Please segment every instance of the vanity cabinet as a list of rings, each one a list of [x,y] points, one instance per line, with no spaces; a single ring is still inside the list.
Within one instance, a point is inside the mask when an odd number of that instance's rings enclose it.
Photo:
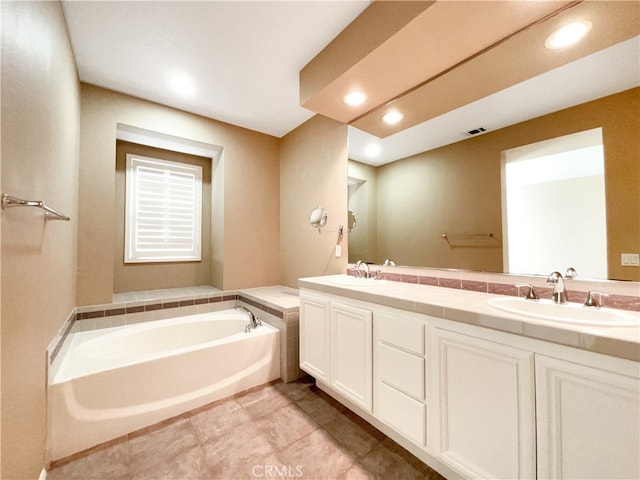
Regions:
[[[428,427],[429,449],[437,457],[469,478],[519,479],[536,477],[534,382],[534,356],[532,352],[489,340],[481,337],[442,328],[432,328],[429,332],[429,362]]]
[[[330,374],[330,301],[325,297],[309,294],[300,297],[300,319],[299,323],[300,333],[300,368],[319,380],[329,383]]]
[[[543,340],[341,297],[302,290],[300,312],[301,368],[316,378],[319,385],[420,458],[448,477],[507,479],[621,479],[640,478],[640,370],[638,362],[596,353]]]
[[[423,448],[426,444],[425,351],[425,333],[427,321],[425,316],[412,314],[407,312],[385,309],[375,309],[373,319],[374,323],[373,397],[373,412],[375,416],[404,436]]]
[[[372,312],[367,310],[331,301],[330,312],[331,321],[330,326],[331,337],[330,358],[331,371],[330,384],[334,389],[368,412],[372,411]]]
[[[537,441],[538,445],[538,477],[548,479],[572,478],[589,479],[640,479],[640,383],[637,377],[624,375],[600,368],[610,359],[593,353],[591,365],[536,354]]]
[[[305,293],[300,295],[300,368],[318,380],[328,385],[366,411],[372,411],[372,312],[368,310],[341,303],[324,296]]]

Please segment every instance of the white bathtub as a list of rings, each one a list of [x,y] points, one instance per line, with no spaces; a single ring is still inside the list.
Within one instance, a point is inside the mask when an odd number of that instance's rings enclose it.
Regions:
[[[48,389],[49,437],[50,460],[56,460],[214,401],[280,377],[279,330],[266,324],[244,333],[248,320],[247,314],[234,309],[133,325],[72,334],[67,340],[68,344],[50,377]]]

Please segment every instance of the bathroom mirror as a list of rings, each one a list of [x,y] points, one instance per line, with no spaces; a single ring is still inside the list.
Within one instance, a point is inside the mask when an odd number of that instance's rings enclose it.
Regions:
[[[327,213],[324,208],[320,206],[314,209],[313,209],[310,215],[309,222],[313,228],[317,228],[320,233],[321,228],[325,226],[327,221]]]
[[[383,148],[394,148],[394,137],[399,137],[391,162],[378,166],[357,162],[351,154],[352,145],[362,143],[361,132],[349,127],[350,158],[348,176],[361,179],[362,185],[354,195],[350,195],[348,208],[360,211],[358,230],[349,236],[349,261],[363,260],[381,263],[387,258],[394,258],[399,265],[499,272],[504,272],[503,257],[501,159],[504,151],[549,139],[594,128],[602,128],[605,157],[608,279],[636,280],[637,270],[620,266],[620,254],[629,248],[637,254],[639,189],[637,183],[640,104],[638,54],[639,36],[627,43],[631,55],[618,67],[616,61],[610,60],[606,69],[608,75],[565,73],[560,69],[554,73],[553,84],[542,89],[534,83],[521,85],[513,105],[524,108],[524,98],[539,98],[553,95],[563,85],[573,91],[578,100],[570,106],[544,111],[495,127],[498,109],[487,106],[476,114],[487,130],[474,137],[463,133],[462,120],[447,125],[458,137],[417,152],[406,153],[406,141],[401,132],[382,141]],[[491,240],[464,247],[451,247],[441,234],[456,235],[491,235]],[[613,84],[631,70],[632,75],[611,92],[603,84]],[[556,205],[561,208],[563,198],[557,198]],[[446,127],[436,124],[438,132]],[[536,274],[540,272],[518,272]]]

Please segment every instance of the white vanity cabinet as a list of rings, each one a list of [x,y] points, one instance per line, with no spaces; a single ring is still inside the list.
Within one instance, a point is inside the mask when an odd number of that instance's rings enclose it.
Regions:
[[[534,356],[532,352],[477,336],[442,328],[434,327],[429,330],[428,359],[429,390],[427,397],[429,407],[427,423],[430,452],[442,461],[454,468],[467,478],[511,479],[536,478],[534,382]],[[479,328],[475,333],[483,333]]]
[[[318,380],[330,386],[343,396],[368,412],[372,411],[372,314],[369,310],[346,304],[326,296],[303,292],[300,296],[300,368]]]
[[[592,353],[578,362],[536,354],[537,441],[538,445],[538,477],[548,479],[572,478],[589,479],[640,479],[640,403],[638,367],[629,362],[619,361],[629,364],[628,372],[631,376],[619,374],[620,368],[604,369],[605,365],[616,359]]]
[[[337,391],[368,412],[372,411],[372,315],[371,311],[337,302],[331,302],[330,314],[331,340],[331,372],[330,385]]]
[[[300,333],[300,368],[319,380],[329,383],[330,378],[330,301],[324,296],[306,294],[300,296],[300,319],[299,323]]]
[[[640,364],[636,362],[531,337],[342,297],[303,289],[300,296],[300,367],[318,380],[318,385],[448,478],[535,479],[640,479]]]
[[[375,416],[401,434],[423,448],[426,444],[425,361],[425,334],[427,317],[397,310],[383,309],[375,309],[373,319],[374,324],[373,383],[373,412]]]

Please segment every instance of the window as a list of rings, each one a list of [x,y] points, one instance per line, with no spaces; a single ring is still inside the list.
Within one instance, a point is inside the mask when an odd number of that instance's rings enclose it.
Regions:
[[[127,154],[126,159],[125,239],[124,258],[125,263],[154,262],[196,261],[201,259],[202,168],[198,166]]]

